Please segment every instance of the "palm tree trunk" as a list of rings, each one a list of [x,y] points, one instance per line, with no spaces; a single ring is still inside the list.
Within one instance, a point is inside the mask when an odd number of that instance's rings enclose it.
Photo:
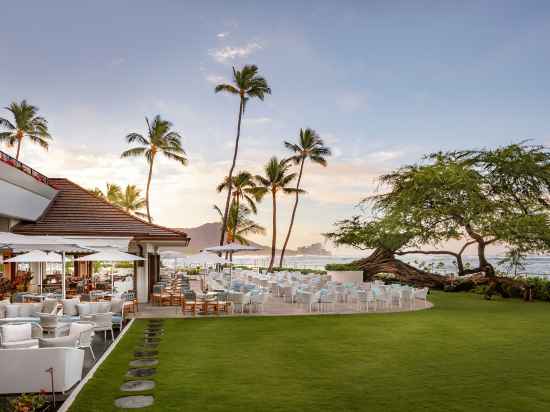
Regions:
[[[273,228],[272,241],[271,253],[271,257],[268,270],[268,273],[272,271],[274,263],[275,258],[276,246],[276,239],[277,233],[276,220],[276,193],[274,190],[272,193],[272,201],[273,215],[272,220],[273,218],[272,224]]]
[[[21,144],[22,142],[22,137],[18,131],[17,139],[18,143],[17,144],[16,158],[17,162],[19,160]]]
[[[305,160],[306,159],[302,158],[299,174],[296,187],[295,200],[290,223],[289,227],[283,247],[281,251],[279,266],[281,269],[283,266],[284,256],[289,240],[293,226],[294,221],[297,208],[299,201],[299,192],[302,175],[304,166]]]
[[[148,220],[150,224],[152,221],[150,211],[149,193],[150,189],[151,180],[152,176],[152,172],[154,157],[152,157],[151,160],[149,170],[147,183],[146,190],[146,205]]]
[[[237,238],[236,237],[238,224],[239,213],[240,201],[240,196],[238,195],[237,194],[235,202],[236,204],[236,209],[237,213],[235,219],[233,231],[233,239]]]
[[[224,245],[224,241],[230,204],[231,195],[232,191],[232,175],[235,167],[239,144],[242,117],[243,113],[244,103],[244,99],[241,95],[240,103],[236,139],[233,158],[231,167],[228,176],[228,191],[226,199],[225,209],[224,214],[220,240],[220,245]]]

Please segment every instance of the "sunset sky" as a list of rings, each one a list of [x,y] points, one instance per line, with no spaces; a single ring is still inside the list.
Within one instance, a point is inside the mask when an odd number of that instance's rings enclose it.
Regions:
[[[27,98],[48,119],[54,140],[48,153],[25,141],[20,159],[50,177],[66,177],[86,187],[104,187],[106,182],[145,185],[147,168],[143,160],[120,160],[120,153],[127,148],[124,138],[131,131],[145,133],[144,117],[159,114],[174,123],[190,159],[188,168],[160,158],[154,170],[151,204],[155,222],[172,227],[190,227],[219,219],[212,206],[224,202],[214,189],[228,171],[233,149],[238,102],[235,97],[214,94],[214,84],[230,79],[232,65],[257,64],[274,91],[264,102],[251,101],[247,107],[237,168],[258,172],[271,155],[286,156],[283,140],[296,140],[300,126],[315,128],[334,152],[327,168],[307,164],[303,187],[308,191],[299,209],[291,247],[322,241],[321,233],[330,230],[334,221],[358,212],[356,202],[377,189],[376,176],[401,165],[417,161],[426,153],[439,150],[493,146],[529,139],[536,143],[550,144],[550,3],[545,1],[418,2],[368,1],[255,2],[95,1],[13,2],[3,5],[0,29],[0,107]],[[279,217],[280,237],[288,226],[291,201],[282,198]],[[268,201],[260,205],[258,219],[270,232],[271,206]],[[268,244],[268,237],[255,240]],[[0,117],[9,116],[2,108]]]

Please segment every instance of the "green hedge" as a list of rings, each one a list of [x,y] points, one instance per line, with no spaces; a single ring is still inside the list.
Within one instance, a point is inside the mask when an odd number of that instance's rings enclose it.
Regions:
[[[354,262],[345,264],[339,263],[327,264],[324,268],[328,271],[360,271],[361,269]]]

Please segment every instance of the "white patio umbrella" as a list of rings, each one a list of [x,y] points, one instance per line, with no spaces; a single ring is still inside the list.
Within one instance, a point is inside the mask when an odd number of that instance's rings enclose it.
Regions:
[[[214,246],[204,249],[204,251],[215,253],[229,253],[230,261],[230,276],[229,283],[231,286],[232,276],[232,263],[233,253],[244,251],[257,251],[262,249],[256,246],[246,245],[241,244],[234,242],[219,246]]]
[[[225,259],[214,254],[209,253],[204,251],[197,254],[186,256],[183,261],[187,264],[204,266],[206,272],[206,267],[210,265],[224,264],[231,263]],[[206,276],[205,272],[203,275],[203,280]]]
[[[230,262],[225,259],[212,253],[201,252],[196,254],[187,256],[184,257],[184,262],[188,264],[209,265],[222,264],[226,264]]]
[[[112,291],[114,292],[114,262],[133,261],[143,261],[144,259],[142,257],[120,251],[116,249],[105,249],[105,250],[75,259],[75,261],[97,261],[110,262],[112,263],[111,280]]]
[[[242,251],[257,251],[262,249],[256,246],[246,245],[241,244],[234,242],[223,245],[205,248],[204,251],[215,253],[222,253],[227,252],[231,254]]]
[[[62,297],[65,298],[66,292],[65,278],[66,272],[66,253],[83,253],[92,251],[92,249],[81,246],[74,240],[65,238],[58,236],[43,236],[21,235],[8,232],[0,232],[0,249],[8,249],[16,253],[25,252],[35,250],[61,252],[62,263]]]
[[[22,254],[18,255],[9,259],[5,260],[6,263],[62,263],[63,259],[62,256],[53,252],[47,253],[40,250],[30,250],[32,251]],[[40,266],[39,274],[40,284],[40,294],[42,294],[43,285],[43,269],[41,264]]]

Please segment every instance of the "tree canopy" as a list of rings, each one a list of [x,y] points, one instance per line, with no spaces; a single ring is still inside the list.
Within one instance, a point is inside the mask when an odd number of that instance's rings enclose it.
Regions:
[[[494,267],[487,261],[485,250],[486,246],[493,243],[500,243],[511,249],[521,249],[525,254],[550,251],[549,195],[550,191],[550,153],[545,147],[518,143],[494,149],[470,150],[436,153],[426,156],[421,164],[408,165],[381,177],[381,182],[384,192],[364,199],[361,204],[369,208],[369,216],[356,216],[336,223],[336,230],[326,235],[338,244],[345,244],[364,249],[385,249],[396,255],[412,253],[437,254],[447,254],[456,257],[459,274],[482,272],[489,276],[495,275]],[[466,271],[462,264],[462,254],[468,245],[476,245],[480,266]],[[445,242],[453,239],[462,241],[463,245],[458,251],[442,249],[438,247]],[[428,250],[425,246],[432,246],[435,250]]]

